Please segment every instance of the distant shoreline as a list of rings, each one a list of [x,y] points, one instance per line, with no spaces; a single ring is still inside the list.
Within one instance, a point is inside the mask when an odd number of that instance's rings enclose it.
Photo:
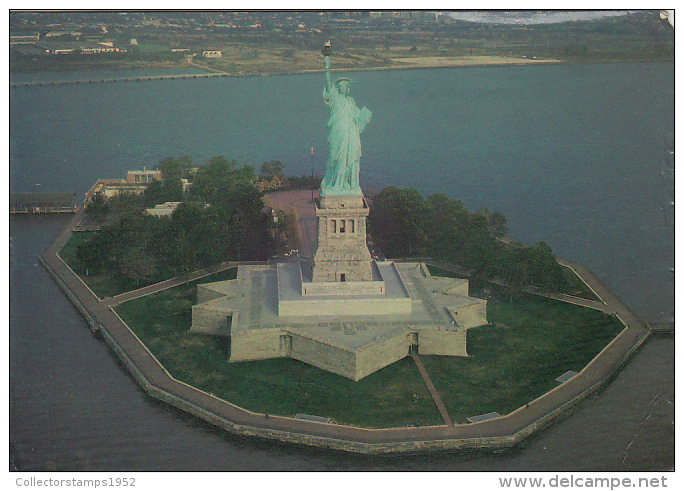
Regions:
[[[646,63],[674,62],[668,59],[602,60],[576,60],[510,58],[498,56],[478,56],[459,59],[455,58],[443,58],[433,57],[428,60],[413,62],[411,58],[405,58],[395,59],[392,66],[343,67],[331,70],[335,72],[355,72],[451,68],[469,68],[548,65],[569,64]],[[107,66],[97,65],[89,67],[85,66],[63,70],[39,70],[13,71],[10,66],[10,74],[52,73],[56,74],[76,73],[82,71],[104,71],[153,70],[173,70],[181,73],[183,69],[188,68],[205,70],[207,74],[220,72],[224,76],[236,77],[257,76],[269,76],[323,73],[323,69],[309,69],[305,68],[288,70],[242,71],[238,72],[224,72],[193,64],[189,66],[176,64],[144,64],[129,66]],[[29,80],[18,83],[21,84],[34,82],[34,80]]]

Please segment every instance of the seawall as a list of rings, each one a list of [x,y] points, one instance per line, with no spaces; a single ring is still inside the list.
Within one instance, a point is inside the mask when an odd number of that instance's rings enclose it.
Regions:
[[[576,376],[522,407],[502,417],[477,423],[446,426],[370,429],[307,421],[251,412],[173,378],[118,315],[103,301],[87,290],[78,277],[56,255],[71,234],[71,223],[43,254],[40,260],[44,267],[86,320],[91,330],[98,332],[138,383],[149,396],[177,408],[233,434],[354,453],[371,454],[412,453],[428,451],[511,447],[568,412],[586,397],[608,384],[633,353],[646,341],[651,331],[592,275],[582,267],[579,272],[608,306],[616,312],[625,326],[624,330]]]

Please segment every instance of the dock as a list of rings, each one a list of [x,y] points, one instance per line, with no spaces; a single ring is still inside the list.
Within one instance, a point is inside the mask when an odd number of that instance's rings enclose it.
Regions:
[[[64,213],[76,213],[79,208],[75,203],[76,194],[72,192],[27,192],[23,193],[10,193],[10,214],[41,214]]]

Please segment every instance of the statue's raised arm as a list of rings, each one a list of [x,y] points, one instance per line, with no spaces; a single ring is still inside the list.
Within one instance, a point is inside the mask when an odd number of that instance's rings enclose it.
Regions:
[[[330,46],[330,41],[328,41],[324,47],[323,50],[325,70],[326,82],[326,87],[330,87],[333,85],[332,82],[330,68],[330,55],[331,51]]]
[[[323,94],[329,114],[327,126],[329,130],[328,138],[329,148],[329,155],[326,166],[326,172],[322,182],[320,191],[322,196],[362,195],[359,183],[359,164],[361,155],[360,134],[371,119],[372,113],[365,107],[359,110],[349,92],[351,80],[343,77],[332,83],[330,64],[331,46],[329,41],[323,49],[326,83]]]

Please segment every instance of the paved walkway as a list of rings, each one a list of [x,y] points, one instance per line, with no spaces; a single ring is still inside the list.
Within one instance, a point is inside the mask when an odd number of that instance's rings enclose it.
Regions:
[[[426,384],[431,395],[443,419],[448,426],[454,426],[454,425],[438,392],[434,386],[418,354],[413,350],[410,355],[414,361],[423,379]]]
[[[264,196],[265,203],[272,208],[282,210],[287,212],[290,207],[295,207],[299,216],[299,226],[302,233],[302,240],[299,246],[299,257],[312,257],[316,250],[317,242],[317,218],[315,214],[315,206],[311,199],[311,190],[294,190],[292,191],[280,191],[269,193]],[[319,198],[319,193],[317,190],[313,192],[315,198]]]
[[[200,270],[154,284],[135,290],[103,299],[104,304],[108,306],[115,306],[125,302],[131,300],[162,291],[216,273],[238,266],[238,262],[224,262],[217,265]]]
[[[368,429],[311,422],[250,412],[172,378],[128,327],[112,310],[110,306],[128,297],[119,296],[107,301],[100,301],[57,255],[83,216],[80,210],[41,256],[44,264],[78,306],[86,311],[103,333],[103,337],[112,345],[128,368],[149,394],[235,433],[351,451],[369,453],[486,446],[508,446],[527,436],[537,427],[541,427],[574,403],[604,384],[625,361],[627,357],[650,333],[645,325],[596,278],[584,268],[572,265],[583,279],[625,323],[626,329],[590,363],[580,374],[539,398],[503,417],[478,423],[411,428]],[[135,295],[146,294],[139,291]]]

